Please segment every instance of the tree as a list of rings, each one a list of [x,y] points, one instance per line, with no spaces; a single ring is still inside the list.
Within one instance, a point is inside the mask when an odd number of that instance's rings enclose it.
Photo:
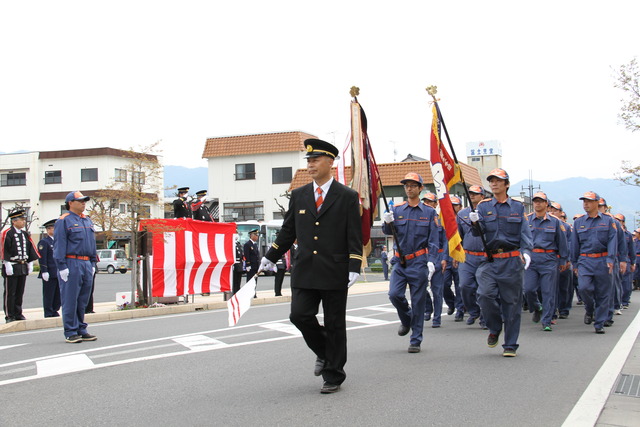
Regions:
[[[634,58],[627,64],[622,65],[616,73],[616,81],[613,86],[620,89],[626,94],[621,100],[622,104],[621,111],[618,116],[624,124],[627,129],[633,132],[640,130],[640,70],[637,63],[637,58]]]
[[[626,96],[621,99],[622,104],[621,111],[618,116],[627,129],[633,132],[640,130],[640,70],[637,63],[637,58],[633,58],[629,63],[621,66],[615,73],[616,81],[613,86],[622,90]],[[634,165],[632,161],[622,161],[621,171],[616,174],[616,179],[628,185],[640,186],[640,165]]]
[[[89,210],[92,219],[103,230],[108,240],[115,230],[127,232],[131,235],[130,253],[132,261],[132,299],[137,289],[140,304],[147,305],[147,297],[140,286],[138,266],[137,261],[141,235],[138,231],[139,221],[144,218],[150,218],[151,206],[155,204],[163,204],[162,193],[157,193],[163,180],[163,167],[154,153],[159,153],[159,141],[152,144],[136,149],[123,150],[123,158],[127,158],[127,163],[116,171],[119,175],[114,178],[114,182],[98,192],[94,203]],[[125,212],[121,211],[120,206],[126,206]]]

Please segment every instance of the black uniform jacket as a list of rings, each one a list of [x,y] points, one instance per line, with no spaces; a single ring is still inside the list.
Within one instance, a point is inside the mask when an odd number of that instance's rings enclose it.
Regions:
[[[329,290],[341,290],[347,288],[349,272],[360,272],[362,261],[362,233],[358,193],[353,190],[333,180],[318,214],[316,210],[313,183],[308,184],[292,191],[288,210],[285,216],[282,228],[265,257],[275,263],[292,245],[296,238],[298,239],[298,248],[292,261],[296,266],[292,273],[292,287],[297,288]]]

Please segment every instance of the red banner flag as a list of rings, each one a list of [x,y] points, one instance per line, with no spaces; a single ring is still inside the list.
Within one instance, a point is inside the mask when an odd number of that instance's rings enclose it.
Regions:
[[[441,142],[440,133],[439,108],[434,101],[432,109],[433,114],[430,147],[431,151],[431,166],[434,183],[440,207],[440,216],[441,222],[445,228],[450,257],[460,262],[465,262],[465,254],[461,244],[461,238],[458,231],[457,225],[456,214],[453,208],[449,195],[449,191],[451,187],[460,181],[460,168],[453,160]]]
[[[153,297],[163,297],[229,291],[231,287],[232,268],[235,260],[234,234],[236,230],[236,223],[214,223],[183,218],[179,219],[150,219],[141,221],[140,228],[153,233],[153,252],[151,256],[151,280]]]
[[[381,194],[379,172],[371,148],[367,132],[367,120],[364,111],[358,102],[355,99],[351,104],[351,128],[352,178],[350,187],[359,193],[361,205],[362,233],[364,250],[362,254],[366,257],[371,251],[370,239],[371,229],[374,219],[377,215],[378,201]]]

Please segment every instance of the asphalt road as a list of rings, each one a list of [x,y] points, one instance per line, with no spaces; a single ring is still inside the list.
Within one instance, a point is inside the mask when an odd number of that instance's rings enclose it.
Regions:
[[[307,425],[374,426],[383,425],[560,426],[638,311],[637,304],[620,316],[605,335],[595,335],[592,327],[582,324],[583,308],[575,307],[569,319],[559,321],[553,332],[545,332],[524,313],[518,358],[502,358],[500,347],[489,349],[486,345],[487,332],[444,316],[442,328],[432,329],[427,321],[421,354],[407,354],[408,337],[397,337],[398,319],[384,292],[350,296],[348,304],[348,347],[347,380],[338,394],[320,395],[321,380],[312,374],[315,358],[288,320],[289,303],[253,307],[235,328],[227,328],[227,310],[211,311],[92,324],[89,330],[100,340],[76,345],[64,344],[60,328],[0,335],[0,425],[105,425],[132,424],[144,426],[205,425],[243,426],[264,425],[302,426]]]
[[[115,294],[119,292],[131,292],[131,273],[129,272],[122,274],[118,272],[111,274],[101,272],[97,274],[94,292],[94,302],[116,302]],[[42,280],[37,278],[37,274],[33,273],[28,277],[25,289],[23,305],[23,309],[37,308],[42,306]],[[274,276],[260,276],[258,280],[258,290],[274,289]],[[377,281],[382,280],[382,274],[367,273],[359,278],[359,281]],[[290,287],[290,276],[286,274],[283,283],[283,288],[286,289]],[[243,285],[246,280],[243,278]]]

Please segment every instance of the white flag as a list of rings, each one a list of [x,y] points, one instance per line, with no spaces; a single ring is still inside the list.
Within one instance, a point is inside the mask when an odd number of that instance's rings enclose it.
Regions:
[[[227,301],[229,317],[228,316],[229,326],[235,326],[238,322],[240,318],[251,306],[251,302],[255,294],[256,288],[256,275],[251,280],[244,285],[240,290]]]

